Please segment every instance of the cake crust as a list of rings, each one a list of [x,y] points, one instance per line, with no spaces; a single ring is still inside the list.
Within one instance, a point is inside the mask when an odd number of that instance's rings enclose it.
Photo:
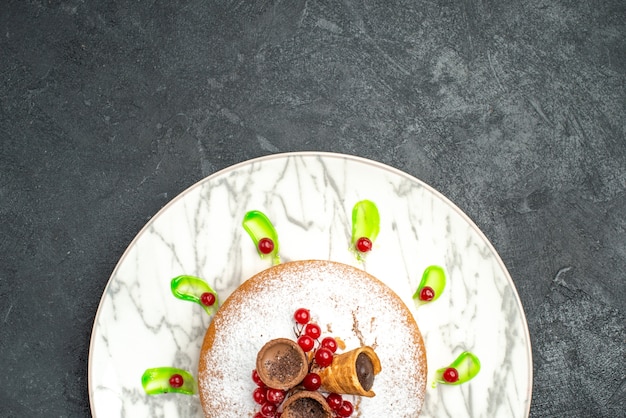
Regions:
[[[345,351],[364,346],[372,346],[380,358],[382,370],[376,377],[373,388],[377,395],[372,398],[349,396],[355,405],[354,417],[384,416],[417,417],[422,407],[426,386],[426,355],[422,336],[410,311],[397,295],[382,282],[360,269],[332,261],[306,260],[280,264],[258,273],[240,285],[223,304],[214,317],[205,335],[199,361],[198,379],[200,399],[206,418],[223,418],[253,416],[257,407],[252,398],[252,392],[256,386],[251,377],[255,365],[257,352],[268,341],[275,338],[295,338],[293,312],[302,307],[311,310],[312,320],[320,325],[324,336],[333,336],[345,342]]]

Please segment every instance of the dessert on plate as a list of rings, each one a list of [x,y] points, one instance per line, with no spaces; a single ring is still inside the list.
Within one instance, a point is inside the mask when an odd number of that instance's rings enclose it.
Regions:
[[[323,359],[318,361],[315,349],[310,349],[303,357],[293,356],[306,370],[292,383],[278,389],[284,398],[276,404],[276,411],[284,416],[310,416],[303,413],[296,415],[282,410],[310,392],[326,401],[330,394],[338,393],[353,406],[353,416],[373,417],[377,416],[416,417],[422,408],[426,386],[426,355],[423,340],[416,322],[406,306],[394,292],[379,280],[360,269],[333,261],[305,260],[279,264],[260,272],[244,282],[221,305],[207,330],[199,359],[198,390],[205,415],[210,418],[253,416],[259,412],[259,399],[253,394],[258,387],[271,388],[281,384],[259,382],[263,361],[258,362],[257,355],[265,345],[274,340],[297,340],[306,333],[307,323],[314,324],[317,351],[321,351],[322,340],[336,350],[329,365],[325,365]],[[294,320],[294,314],[304,308],[311,316],[305,321]],[[321,378],[321,382],[300,381],[308,373],[314,373]],[[318,407],[320,417],[330,416],[325,404]]]

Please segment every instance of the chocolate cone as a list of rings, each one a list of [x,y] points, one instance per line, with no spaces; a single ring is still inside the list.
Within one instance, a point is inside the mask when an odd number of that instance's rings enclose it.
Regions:
[[[325,368],[316,370],[316,372],[321,378],[322,384],[321,389],[328,392],[334,392],[340,394],[346,394],[373,397],[375,394],[371,387],[373,385],[374,375],[379,374],[382,368],[378,357],[372,348],[368,346],[364,346],[335,356],[331,365]],[[359,355],[363,356],[359,359]]]
[[[325,398],[319,392],[315,392],[303,390],[295,393],[285,400],[282,406],[283,410],[281,418],[295,418],[304,417],[327,418],[332,418],[332,412]]]
[[[264,384],[271,388],[287,390],[295,386],[301,382],[307,374],[308,370],[308,364],[306,355],[296,342],[292,340],[283,338],[279,338],[270,341],[263,346],[257,355],[256,366],[257,373]]]

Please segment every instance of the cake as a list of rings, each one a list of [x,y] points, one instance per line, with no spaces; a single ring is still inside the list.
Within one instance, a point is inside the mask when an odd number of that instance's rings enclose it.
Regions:
[[[252,396],[256,384],[251,377],[256,365],[257,353],[270,340],[282,338],[295,339],[293,314],[298,308],[309,309],[313,321],[321,327],[322,337],[331,336],[342,343],[336,355],[361,347],[371,347],[380,359],[381,370],[375,377],[372,389],[376,396],[346,395],[354,405],[354,417],[417,417],[423,405],[426,386],[426,358],[423,340],[416,322],[407,307],[393,291],[380,281],[361,269],[332,261],[305,260],[279,264],[257,274],[246,281],[226,299],[215,315],[206,333],[200,355],[198,375],[199,396],[207,418],[253,417],[259,409]]]

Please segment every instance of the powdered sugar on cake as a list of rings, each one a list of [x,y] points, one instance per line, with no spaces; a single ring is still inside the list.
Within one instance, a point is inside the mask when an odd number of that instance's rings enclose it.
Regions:
[[[355,404],[354,416],[371,417],[387,416],[400,417],[417,417],[422,407],[426,381],[426,366],[423,342],[410,311],[387,286],[358,269],[337,263],[322,261],[307,261],[282,264],[262,272],[250,279],[227,300],[216,315],[211,326],[216,331],[210,348],[206,342],[200,362],[199,382],[202,400],[207,416],[223,418],[253,416],[257,406],[251,397],[255,386],[251,376],[259,349],[268,341],[275,338],[295,338],[293,314],[297,308],[310,309],[312,320],[320,325],[324,336],[336,337],[346,343],[345,351],[365,345],[373,347],[381,361],[382,371],[376,376],[373,389],[377,396],[372,398],[345,396]]]

